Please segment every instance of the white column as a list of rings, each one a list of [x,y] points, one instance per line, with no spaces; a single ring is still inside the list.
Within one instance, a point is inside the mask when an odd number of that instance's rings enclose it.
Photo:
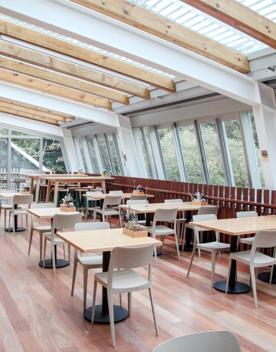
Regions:
[[[121,115],[117,115],[118,117],[118,125],[117,130],[119,142],[119,147],[121,150],[122,160],[125,168],[126,176],[131,176],[138,177],[142,176],[139,169],[139,160],[136,147],[133,133],[131,125],[129,118]]]
[[[69,169],[72,172],[77,172],[78,170],[78,160],[74,143],[71,131],[67,129],[63,129],[63,138],[64,148],[66,155],[67,160]]]
[[[260,83],[259,89],[262,105],[257,105],[253,107],[253,111],[254,115],[261,154],[261,161],[264,175],[265,187],[272,189],[276,189],[276,104],[275,95],[273,89]]]

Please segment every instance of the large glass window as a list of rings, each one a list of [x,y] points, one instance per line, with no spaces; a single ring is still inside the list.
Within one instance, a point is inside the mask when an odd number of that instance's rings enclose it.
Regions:
[[[100,173],[100,169],[97,157],[95,146],[95,142],[94,138],[87,138],[88,147],[93,170],[94,173]]]
[[[43,166],[44,166],[49,169],[55,173],[64,173],[66,172],[66,168],[63,153],[62,154],[61,142],[57,140],[53,139],[45,138],[43,139],[42,162]]]
[[[31,138],[20,136],[21,137],[11,139],[11,173],[16,175],[21,172],[25,173],[29,171],[35,170],[39,170],[39,163],[40,143],[40,139],[35,138]],[[17,131],[13,131],[12,135],[19,135]]]
[[[194,125],[184,125],[182,126],[178,126],[178,131],[181,148],[181,150],[183,157],[185,168],[187,179],[188,182],[197,183],[204,183],[201,159],[196,136]]]
[[[212,184],[223,185],[227,184],[225,174],[224,167],[218,135],[215,122],[210,122],[208,123],[200,124],[200,128],[202,136],[203,144],[207,161],[207,165],[209,174],[210,183]]]
[[[113,172],[116,175],[123,175],[122,166],[121,168],[120,159],[120,155],[117,153],[119,152],[118,150],[117,141],[115,140],[116,136],[112,135],[108,135],[107,137],[108,149],[109,151],[112,164]]]
[[[180,174],[178,165],[176,155],[173,139],[172,132],[170,128],[158,128],[158,134],[161,151],[162,156],[167,179],[172,180],[180,180]]]
[[[8,146],[8,139],[6,138],[0,138],[0,188],[6,188],[7,176],[7,164]]]
[[[248,176],[246,160],[244,147],[242,139],[240,124],[238,120],[228,120],[224,121],[224,125],[230,154],[230,159],[232,167],[233,174],[235,186],[242,187],[249,187],[249,180]]]
[[[102,162],[104,169],[105,169],[109,172],[112,173],[112,169],[108,153],[108,151],[104,135],[99,135],[101,136],[97,136],[97,140],[101,157]]]

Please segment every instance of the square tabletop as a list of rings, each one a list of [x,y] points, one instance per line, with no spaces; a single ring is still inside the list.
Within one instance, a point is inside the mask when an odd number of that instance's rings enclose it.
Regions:
[[[134,204],[130,206],[126,205],[120,205],[120,208],[124,209],[128,209],[129,208],[134,212],[137,214],[142,213],[142,214],[151,213],[155,213],[157,209],[178,209],[178,211],[197,211],[197,210],[206,205],[197,205],[191,203],[193,202],[177,202],[175,203],[151,203],[147,205],[143,206],[139,205],[134,205]],[[209,205],[207,206],[211,206],[213,205]]]
[[[110,251],[116,247],[129,247],[152,244],[159,245],[163,244],[158,240],[154,239],[150,237],[131,237],[123,233],[123,228],[115,228],[113,229],[103,229],[78,231],[64,232],[58,232],[57,234],[59,237],[78,250],[83,253],[87,252],[100,251]]]
[[[48,208],[47,207],[43,208],[31,208],[26,210],[32,215],[38,218],[43,219],[49,219],[53,218],[56,214],[66,214],[70,215],[74,214],[78,214],[79,212],[76,211],[72,212],[66,212],[62,211],[59,207],[52,208]]]
[[[217,220],[196,221],[189,223],[193,226],[197,226],[222,233],[234,236],[250,234],[253,234],[259,231],[264,230],[276,230],[276,215],[265,215],[267,216],[262,216],[242,218],[219,219]]]

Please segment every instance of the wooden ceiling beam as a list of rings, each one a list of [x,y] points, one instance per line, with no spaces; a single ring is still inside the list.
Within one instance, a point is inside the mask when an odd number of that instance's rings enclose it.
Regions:
[[[276,50],[276,23],[263,16],[240,3],[235,0],[181,0],[184,2],[231,26],[266,44]]]
[[[241,53],[234,50],[209,38],[189,29],[182,25],[170,21],[165,18],[140,7],[130,3],[125,0],[70,0],[73,2],[91,9],[135,27],[178,45],[186,49],[190,50],[243,73],[248,73],[250,69],[247,57]]]
[[[5,19],[0,19],[0,33],[16,38],[29,43],[33,44],[70,56],[119,73],[148,83],[157,87],[170,91],[175,91],[175,83],[169,78],[160,74],[143,69],[135,65],[130,64],[118,59],[113,58],[72,43],[52,36],[46,33],[39,32],[35,30],[10,22]]]
[[[124,104],[128,104],[129,102],[128,96],[120,92],[113,91],[107,88],[90,83],[76,78],[70,77],[61,73],[55,72],[44,68],[38,67],[28,63],[16,60],[15,59],[0,55],[0,67],[32,76],[38,78],[69,87],[108,99],[119,102]]]
[[[0,102],[0,112],[6,113],[20,117],[27,118],[29,119],[47,123],[54,125],[59,126],[59,122],[56,120],[44,117],[38,116],[35,114],[30,113],[21,111],[15,108],[3,106],[2,106]]]
[[[75,89],[67,87],[54,83],[50,82],[37,78],[31,76],[8,70],[9,69],[0,68],[0,81],[11,83],[17,85],[30,89],[36,90],[41,92],[59,97],[65,98],[74,101],[79,102],[98,107],[102,107],[107,109],[111,109],[111,103],[107,99],[95,96],[91,94],[79,91]]]
[[[57,57],[24,47],[24,46],[8,42],[0,39],[0,53],[4,55],[46,68],[88,81],[106,87],[110,88],[116,91],[120,91],[131,95],[138,96],[145,99],[149,99],[149,93],[148,89],[141,85],[139,85],[112,75],[90,68]]]

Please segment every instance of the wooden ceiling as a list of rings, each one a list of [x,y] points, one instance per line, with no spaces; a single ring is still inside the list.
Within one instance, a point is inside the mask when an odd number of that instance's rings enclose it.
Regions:
[[[129,104],[129,96],[136,96],[148,100],[150,96],[148,87],[153,86],[171,92],[176,92],[175,83],[170,77],[92,50],[44,32],[0,18],[0,34],[7,36],[0,39],[0,75],[2,81],[18,85],[33,90],[93,106],[112,110],[112,102],[118,102],[124,104]],[[245,55],[176,23],[171,22],[161,16],[129,3],[125,0],[70,0],[73,2],[99,12],[190,50],[243,73],[249,73],[249,63]],[[181,0],[275,48],[276,48],[276,24],[239,3],[234,0]],[[46,111],[37,107],[23,105],[12,101],[0,100],[0,110],[16,115],[34,119],[57,125],[72,119],[72,117],[62,115],[52,111]],[[19,39],[19,43],[10,42],[7,37]],[[23,43],[33,44],[31,48]],[[58,55],[66,55],[68,59]],[[70,58],[78,59],[73,62]]]

